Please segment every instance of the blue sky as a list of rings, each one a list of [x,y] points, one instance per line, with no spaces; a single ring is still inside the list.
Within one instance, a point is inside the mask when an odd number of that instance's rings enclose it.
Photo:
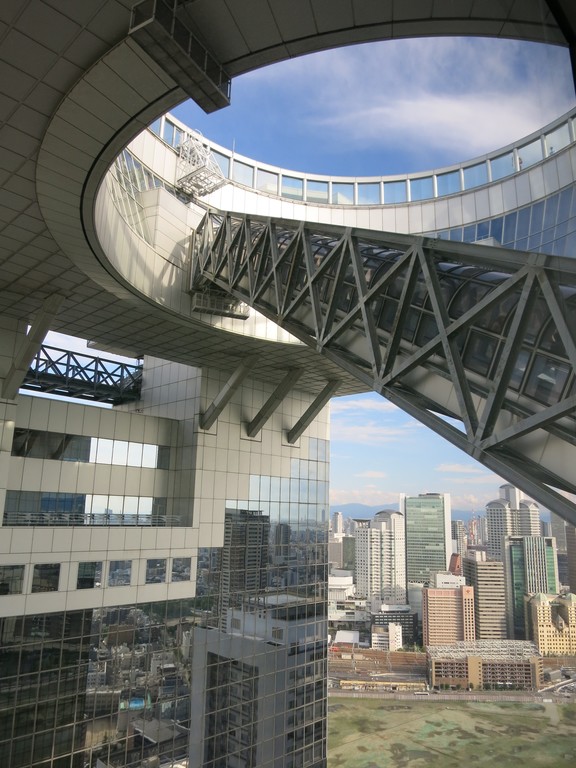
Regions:
[[[513,41],[457,39],[404,40],[351,47],[296,59],[239,77],[232,84],[232,106],[208,116],[190,101],[173,111],[182,121],[218,143],[247,156],[288,169],[335,175],[380,175],[430,170],[481,155],[535,131],[572,107],[575,102],[568,55],[565,49]],[[359,503],[383,506],[397,502],[399,493],[451,492],[453,508],[482,512],[487,502],[497,496],[501,480],[376,394],[332,400],[331,437],[332,455],[331,504]]]
[[[289,169],[335,175],[380,175],[430,170],[478,156],[501,147],[540,128],[572,107],[575,101],[567,50],[556,47],[512,41],[459,38],[397,41],[351,47],[300,58],[242,76],[232,83],[232,107],[208,116],[190,102],[173,111],[181,120],[216,142],[249,157]],[[331,504],[359,503],[383,506],[397,502],[399,493],[451,492],[453,508],[483,512],[486,503],[497,496],[500,479],[378,395],[333,399],[331,425]]]

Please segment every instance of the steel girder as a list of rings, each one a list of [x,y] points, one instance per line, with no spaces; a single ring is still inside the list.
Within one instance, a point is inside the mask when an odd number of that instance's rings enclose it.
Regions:
[[[191,290],[221,290],[245,302],[331,360],[370,389],[376,391],[551,510],[576,525],[576,505],[566,496],[576,491],[576,259],[418,237],[242,215],[208,212],[196,233],[193,244]]]

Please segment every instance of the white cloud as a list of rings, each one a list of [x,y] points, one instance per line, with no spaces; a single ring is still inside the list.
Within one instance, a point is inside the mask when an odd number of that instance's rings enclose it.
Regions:
[[[450,464],[441,464],[435,467],[435,471],[440,472],[458,473],[475,474],[485,474],[486,470],[480,466],[473,466],[466,464],[456,464],[452,463]],[[489,476],[493,478],[495,476],[491,475]]]
[[[397,406],[381,397],[372,397],[358,396],[347,398],[336,398],[331,401],[330,408],[332,416],[345,413],[364,411],[367,412],[393,413],[403,413]]]
[[[538,129],[574,105],[574,96],[568,52],[560,47],[508,40],[461,38],[432,38],[390,41],[336,49],[292,60],[251,74],[256,86],[269,85],[284,90],[288,104],[296,100],[300,106],[292,127],[304,141],[316,135],[334,152],[373,151],[375,166],[379,161],[376,152],[410,149],[418,160],[433,153],[449,153],[451,159],[441,164],[468,159],[503,146]],[[375,169],[374,174],[386,173],[386,169]]]
[[[414,429],[420,429],[422,425],[416,422],[409,422],[397,425],[390,425],[374,422],[356,423],[349,424],[332,419],[331,424],[331,440],[346,443],[362,444],[368,447],[371,446],[388,444],[392,442],[403,441],[413,438]]]

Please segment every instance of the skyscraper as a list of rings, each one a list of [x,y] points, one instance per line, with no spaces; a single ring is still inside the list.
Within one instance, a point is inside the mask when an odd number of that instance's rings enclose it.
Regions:
[[[503,560],[503,541],[504,537],[513,535],[518,536],[541,536],[541,529],[539,507],[532,501],[523,499],[520,491],[512,485],[505,484],[500,487],[500,494],[499,499],[489,502],[486,506],[486,514],[488,533],[488,554],[492,559]]]
[[[507,536],[504,541],[504,551],[505,579],[507,598],[508,632],[509,638],[521,640],[526,638],[526,623],[525,596],[537,593],[558,594],[558,576],[555,541],[552,537],[532,536]]]
[[[415,496],[400,495],[400,510],[404,515],[406,531],[406,574],[408,582],[428,583],[433,571],[444,571],[448,569],[451,552],[451,513],[450,494],[426,493]]]
[[[476,639],[481,640],[495,640],[507,638],[506,596],[504,577],[504,567],[501,561],[494,560],[488,561],[484,552],[470,552],[463,560],[463,574],[466,579],[466,584],[473,587],[474,592]]]
[[[385,510],[377,513],[372,520],[366,521],[365,525],[359,524],[356,531],[356,581],[357,595],[365,597],[370,601],[398,605],[406,604],[405,534],[403,515],[397,512]]]

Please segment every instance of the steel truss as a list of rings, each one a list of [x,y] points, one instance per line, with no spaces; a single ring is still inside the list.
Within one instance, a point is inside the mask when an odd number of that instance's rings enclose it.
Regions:
[[[117,405],[139,399],[142,381],[142,366],[105,359],[81,353],[64,350],[43,345],[35,356],[25,377],[20,389],[52,393],[69,397]]]
[[[208,213],[196,233],[193,247],[192,290],[201,290],[212,284],[243,301],[339,365],[341,369],[398,406],[548,508],[576,525],[576,505],[564,495],[576,493],[576,260],[486,246],[447,242],[434,239],[232,214]]]

